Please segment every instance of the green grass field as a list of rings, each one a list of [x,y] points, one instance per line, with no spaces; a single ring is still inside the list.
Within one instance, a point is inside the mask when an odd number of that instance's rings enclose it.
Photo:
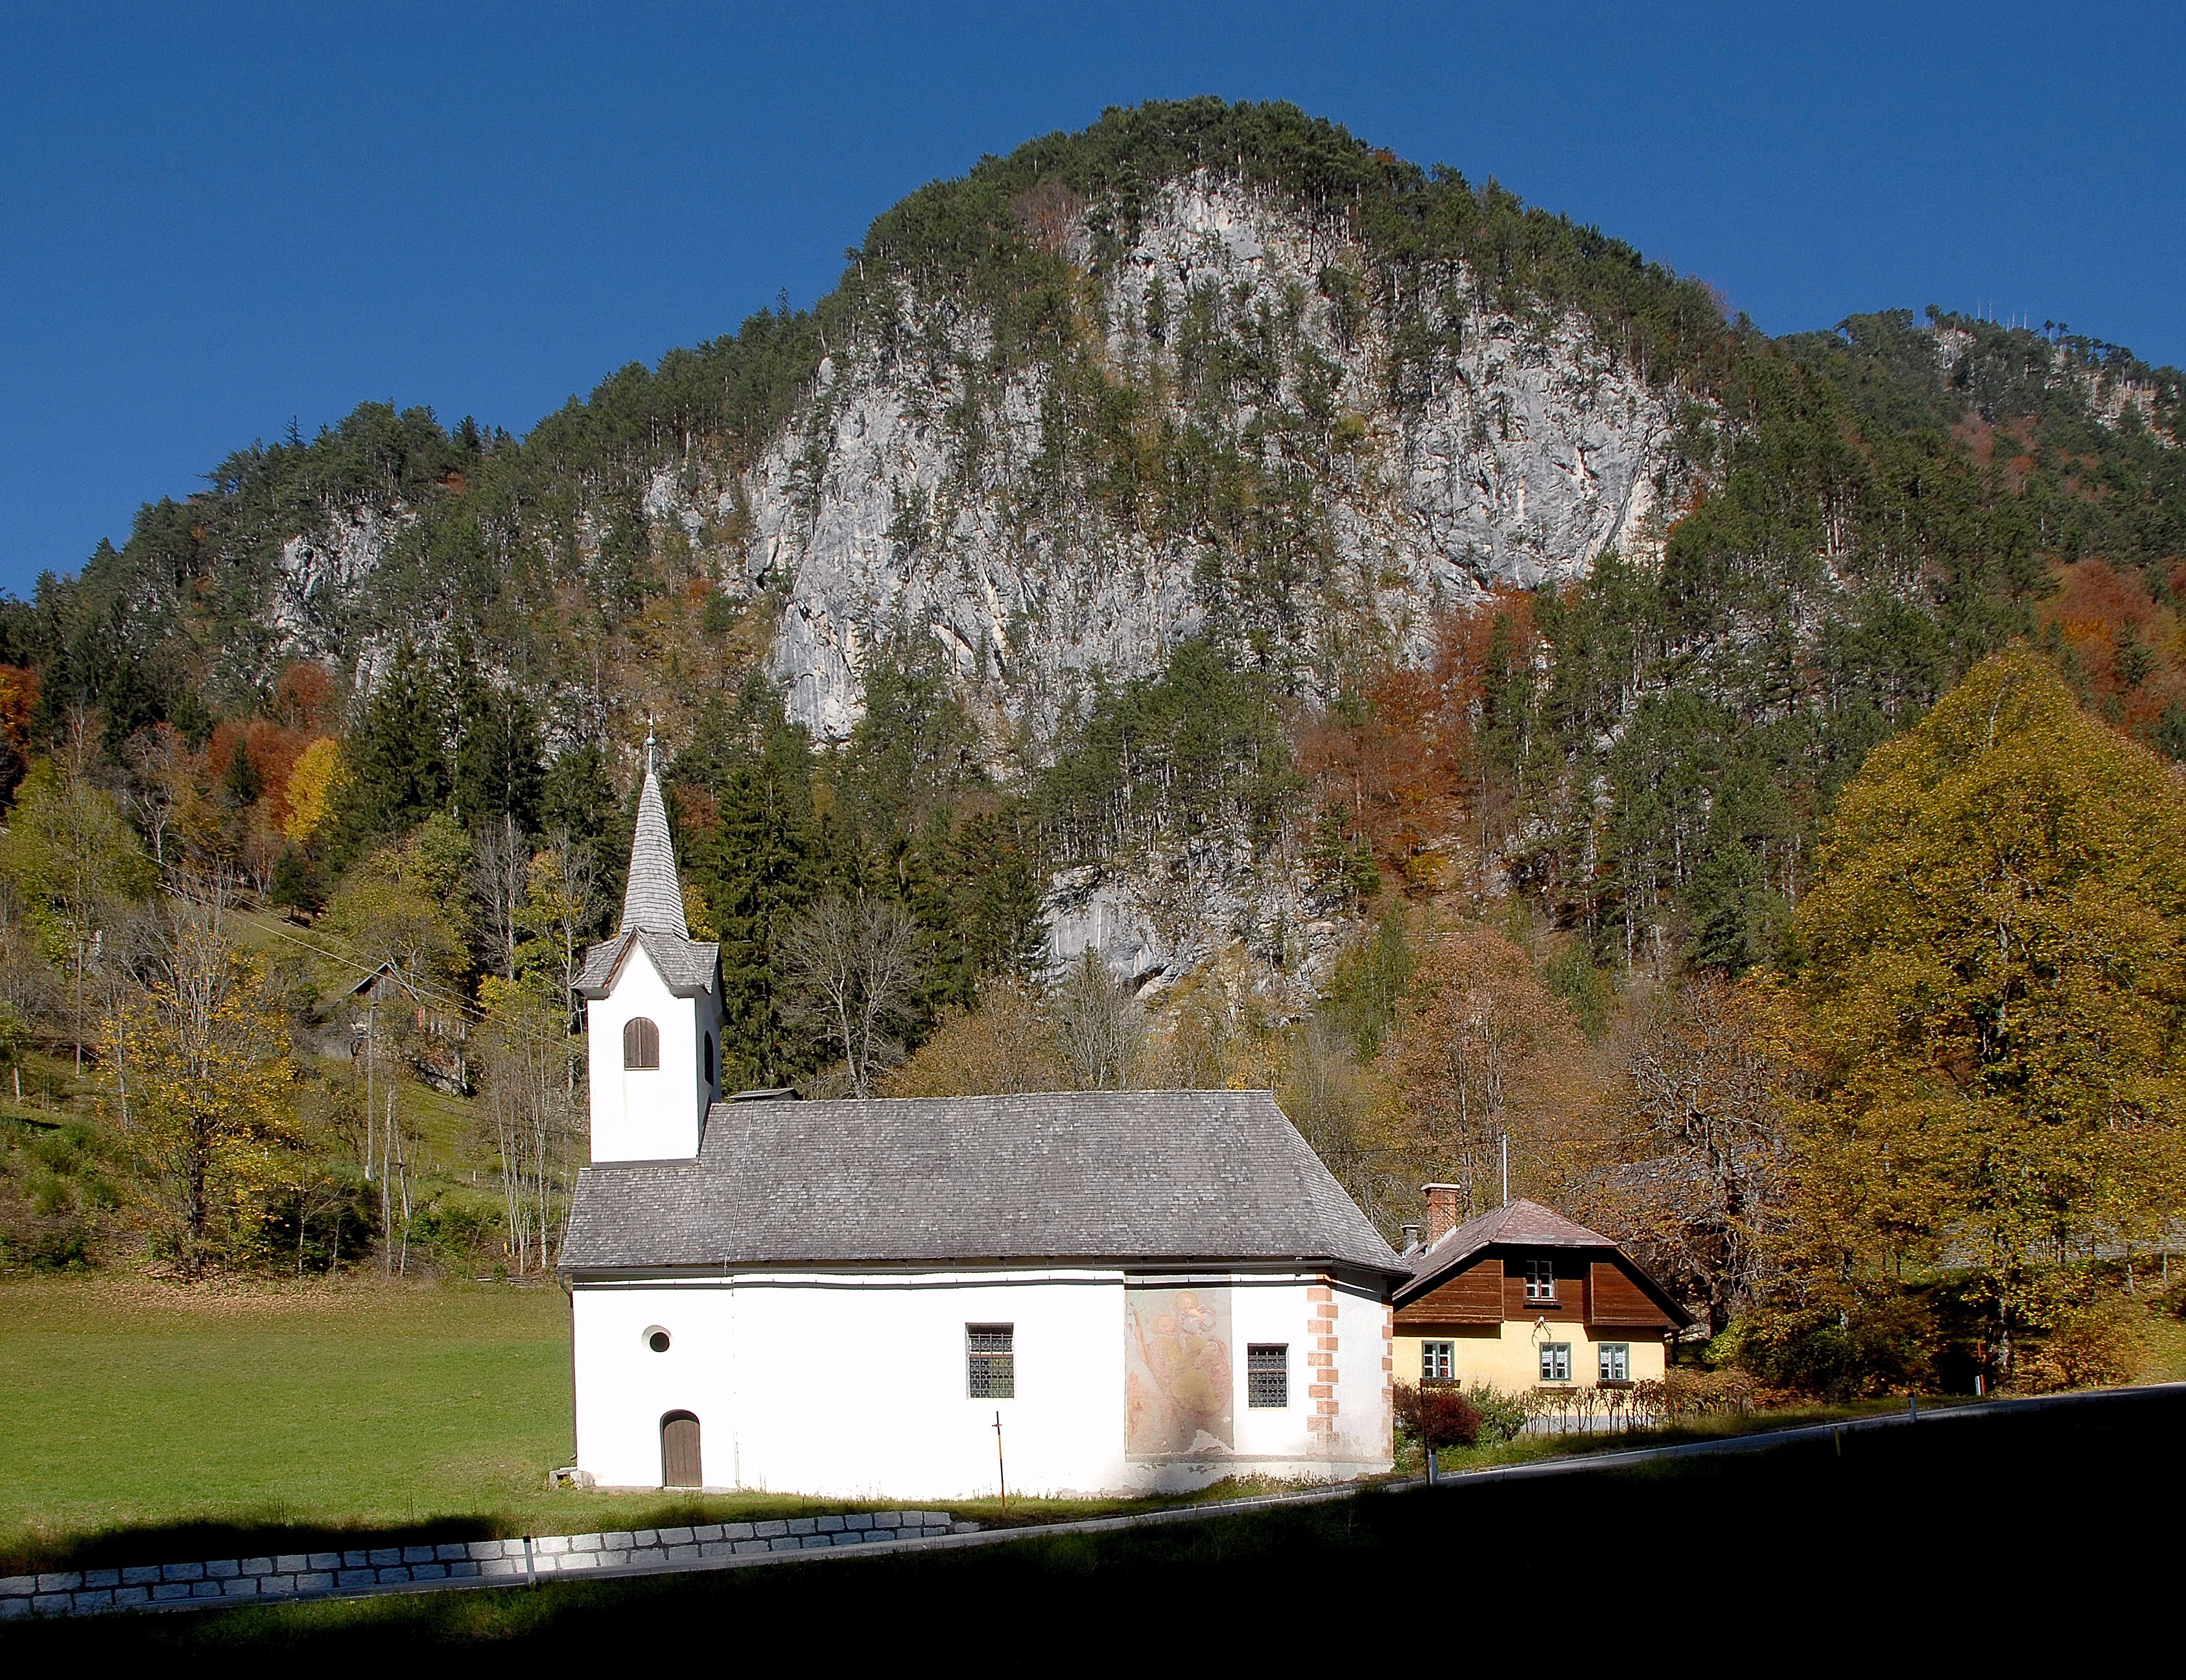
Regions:
[[[51,1557],[101,1533],[207,1525],[395,1526],[450,1516],[521,1513],[557,1502],[544,1491],[546,1471],[569,1459],[571,1430],[566,1299],[558,1288],[361,1287],[193,1292],[127,1280],[0,1283],[0,1554]]]

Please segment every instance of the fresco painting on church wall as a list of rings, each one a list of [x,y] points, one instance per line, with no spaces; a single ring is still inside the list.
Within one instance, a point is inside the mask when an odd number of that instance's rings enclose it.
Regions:
[[[1226,1453],[1234,1450],[1230,1291],[1218,1287],[1129,1290],[1126,1292],[1127,1360],[1127,1456],[1135,1459],[1165,1459]]]

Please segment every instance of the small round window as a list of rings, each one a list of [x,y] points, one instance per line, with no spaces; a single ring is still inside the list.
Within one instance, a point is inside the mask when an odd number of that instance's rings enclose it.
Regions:
[[[648,1329],[645,1333],[645,1343],[655,1353],[662,1353],[668,1351],[671,1344],[670,1334],[663,1328],[656,1326]]]

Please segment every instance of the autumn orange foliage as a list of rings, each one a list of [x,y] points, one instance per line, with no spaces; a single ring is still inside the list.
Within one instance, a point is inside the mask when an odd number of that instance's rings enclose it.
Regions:
[[[1530,658],[1535,641],[1530,596],[1520,591],[1499,591],[1476,606],[1438,615],[1432,656],[1426,668],[1404,666],[1384,658],[1368,669],[1351,704],[1313,714],[1299,726],[1297,760],[1315,809],[1339,807],[1384,871],[1411,891],[1431,887],[1441,880],[1448,848],[1482,812],[1483,786],[1476,741],[1499,623],[1515,656]]]
[[[2172,705],[2186,705],[2186,629],[2175,609],[2155,603],[2139,575],[2118,570],[2098,557],[2062,568],[2060,586],[2042,611],[2045,636],[2055,636],[2070,652],[2090,708],[2129,736],[2145,740]]]

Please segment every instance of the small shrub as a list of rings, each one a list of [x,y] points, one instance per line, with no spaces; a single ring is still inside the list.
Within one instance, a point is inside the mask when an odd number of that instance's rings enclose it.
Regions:
[[[1836,1400],[1933,1387],[1940,1338],[1932,1310],[1925,1300],[1892,1293],[1856,1302],[1841,1312],[1802,1308],[1765,1310],[1739,1320],[1708,1346],[1707,1358],[1711,1366],[1736,1368],[1771,1387]]]
[[[1479,1419],[1478,1438],[1493,1443],[1514,1440],[1524,1429],[1528,1414],[1526,1402],[1520,1397],[1505,1395],[1487,1385],[1474,1385],[1466,1395]]]
[[[2131,1381],[2142,1368],[2145,1356],[2145,1312],[2131,1303],[2110,1297],[2064,1312],[2019,1376],[2019,1386],[2076,1388],[2114,1386]]]
[[[458,1276],[471,1277],[506,1243],[507,1220],[502,1209],[485,1202],[440,1198],[424,1208],[412,1224],[411,1239],[413,1248],[423,1248],[433,1259]]]
[[[1399,1425],[1427,1450],[1473,1444],[1482,1431],[1482,1415],[1464,1391],[1448,1384],[1411,1385],[1398,1383],[1394,1389],[1395,1417]]]
[[[1718,1415],[1742,1415],[1752,1409],[1758,1386],[1751,1373],[1736,1368],[1710,1371],[1685,1366],[1672,1366],[1662,1379],[1644,1380],[1634,1386],[1633,1408],[1669,1422]]]

